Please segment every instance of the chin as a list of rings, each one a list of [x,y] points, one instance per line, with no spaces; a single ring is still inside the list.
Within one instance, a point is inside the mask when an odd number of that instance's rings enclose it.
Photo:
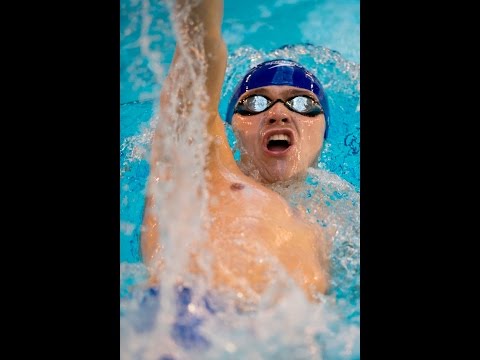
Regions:
[[[286,173],[274,173],[262,174],[263,176],[262,177],[267,183],[271,183],[286,182],[290,180],[296,179],[298,178],[298,174],[290,172]]]

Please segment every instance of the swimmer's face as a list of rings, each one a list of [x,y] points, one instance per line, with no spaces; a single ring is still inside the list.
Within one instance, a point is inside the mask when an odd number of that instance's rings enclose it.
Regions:
[[[232,120],[232,126],[237,137],[241,155],[240,166],[245,173],[264,183],[272,183],[305,176],[308,167],[315,165],[323,144],[325,128],[325,114],[319,114],[315,116],[308,116],[300,114],[288,109],[283,103],[278,102],[265,111],[254,115],[243,115],[239,113],[234,114]],[[254,94],[262,95],[274,101],[278,99],[286,100],[299,95],[305,95],[319,101],[314,93],[307,90],[290,86],[276,86],[272,85],[247,91],[238,99],[240,101]]]

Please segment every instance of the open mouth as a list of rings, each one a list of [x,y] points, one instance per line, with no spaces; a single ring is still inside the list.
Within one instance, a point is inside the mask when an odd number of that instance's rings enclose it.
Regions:
[[[269,151],[276,152],[282,152],[289,148],[291,144],[291,141],[289,136],[285,134],[276,134],[278,135],[273,135],[268,139],[267,144],[267,148]]]
[[[294,142],[293,133],[289,130],[282,129],[284,130],[278,130],[272,131],[266,134],[264,138],[264,145],[265,151],[269,154],[274,156],[277,155],[282,155],[286,154],[293,144]]]

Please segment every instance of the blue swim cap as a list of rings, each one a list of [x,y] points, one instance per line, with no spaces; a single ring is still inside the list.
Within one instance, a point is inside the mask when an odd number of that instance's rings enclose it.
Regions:
[[[312,91],[318,98],[323,108],[326,124],[324,138],[327,134],[329,121],[329,111],[328,102],[322,86],[319,80],[309,71],[301,65],[291,60],[278,59],[264,62],[249,70],[241,82],[237,86],[227,108],[226,120],[230,125],[234,113],[234,109],[241,95],[249,90],[265,86],[274,85],[287,85],[305,89]]]

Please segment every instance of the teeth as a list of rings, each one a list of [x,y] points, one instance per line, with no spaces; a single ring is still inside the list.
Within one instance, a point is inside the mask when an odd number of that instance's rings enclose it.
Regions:
[[[289,136],[285,134],[276,134],[269,137],[268,141],[277,140],[285,140],[290,144],[291,141]]]

